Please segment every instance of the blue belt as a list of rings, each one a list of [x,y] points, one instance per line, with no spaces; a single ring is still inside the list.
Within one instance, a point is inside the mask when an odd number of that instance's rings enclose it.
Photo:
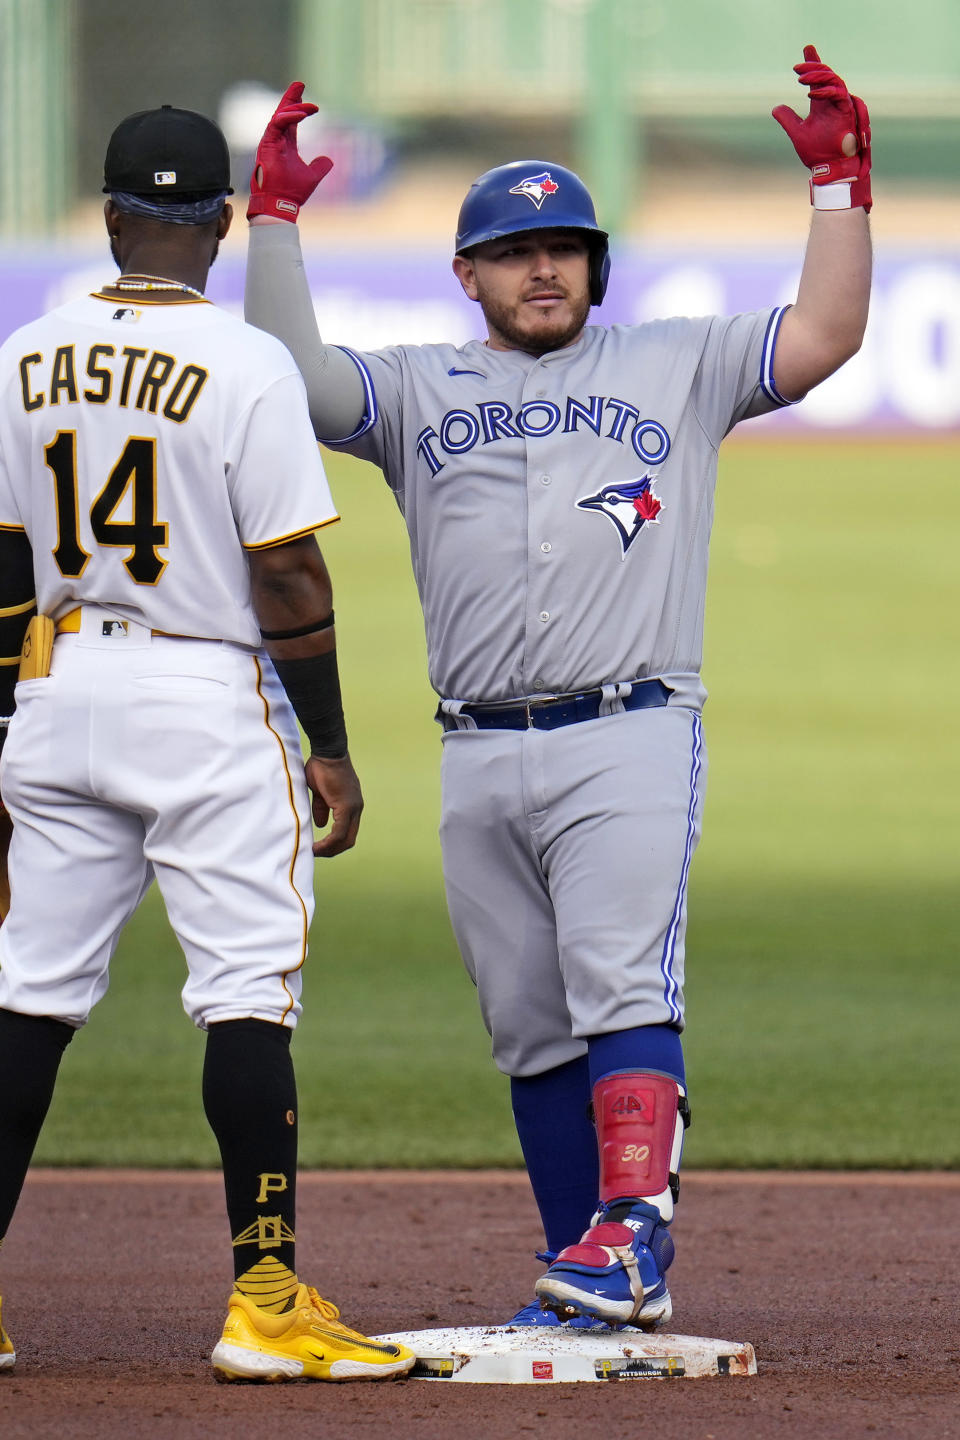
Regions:
[[[599,717],[604,692],[600,688],[571,695],[539,698],[499,705],[464,704],[458,714],[470,717],[479,729],[497,729],[524,730],[530,728],[549,730]],[[630,694],[621,697],[621,704],[626,711],[666,706],[672,691],[658,679],[634,682]],[[439,710],[437,716],[445,731],[466,728],[458,725],[456,717]]]

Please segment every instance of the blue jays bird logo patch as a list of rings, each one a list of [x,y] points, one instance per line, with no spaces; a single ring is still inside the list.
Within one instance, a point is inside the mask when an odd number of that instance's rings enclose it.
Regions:
[[[525,178],[512,188],[508,193],[524,196],[532,202],[538,211],[541,207],[545,198],[558,192],[559,187],[547,170],[538,175]]]
[[[619,535],[624,557],[636,537],[646,524],[659,524],[659,515],[663,508],[662,502],[652,489],[653,476],[645,475],[639,478],[609,485],[593,495],[577,500],[576,507],[587,510],[595,510],[605,515],[611,522]]]

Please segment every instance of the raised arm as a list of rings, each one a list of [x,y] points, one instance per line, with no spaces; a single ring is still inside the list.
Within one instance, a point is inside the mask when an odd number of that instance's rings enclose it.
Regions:
[[[804,49],[804,61],[795,67],[800,83],[809,86],[810,108],[805,119],[783,104],[772,112],[791,139],[803,163],[809,168],[811,200],[814,210],[796,302],[783,317],[774,360],[774,381],[781,396],[795,401],[843,365],[860,349],[867,320],[871,278],[871,246],[867,214],[870,209],[870,127],[867,107],[830,68],[821,62],[813,46]]]
[[[297,128],[301,120],[316,112],[317,106],[302,100],[303,84],[297,81],[288,88],[266,128],[258,148],[247,215],[250,227],[244,315],[248,322],[276,336],[289,348],[306,384],[313,428],[318,438],[333,441],[353,435],[364,417],[365,397],[361,377],[355,365],[342,351],[325,345],[320,336],[304,268],[296,221],[300,208],[333,165],[327,157],[318,157],[307,164],[297,151]]]

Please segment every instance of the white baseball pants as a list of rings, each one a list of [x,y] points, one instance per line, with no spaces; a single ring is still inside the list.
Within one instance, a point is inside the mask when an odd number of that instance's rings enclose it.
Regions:
[[[82,1025],[107,988],[109,967],[120,933],[155,876],[187,963],[183,1008],[198,1026],[249,1016],[294,1027],[300,1012],[301,976],[313,906],[312,824],[295,717],[269,660],[260,653],[222,642],[156,636],[132,623],[123,628],[96,607],[84,607],[80,633],[56,638],[50,676],[18,685],[16,712],[3,753],[0,789],[15,823],[10,855],[12,905],[0,932],[0,1007]]]

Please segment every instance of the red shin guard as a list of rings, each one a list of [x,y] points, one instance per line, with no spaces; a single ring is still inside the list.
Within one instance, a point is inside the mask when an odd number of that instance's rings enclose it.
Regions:
[[[658,1200],[665,1195],[669,1197],[671,1175],[675,1175],[679,1162],[683,1130],[683,1117],[680,1106],[686,1109],[684,1090],[672,1079],[661,1075],[639,1072],[622,1072],[603,1077],[593,1088],[593,1103],[600,1162],[600,1199],[605,1205],[623,1196]]]

